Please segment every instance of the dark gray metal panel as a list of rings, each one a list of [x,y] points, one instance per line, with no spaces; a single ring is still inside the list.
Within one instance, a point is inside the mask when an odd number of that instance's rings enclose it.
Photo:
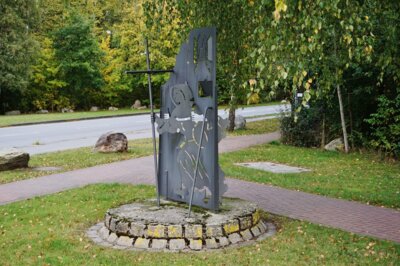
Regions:
[[[162,86],[161,95],[162,105],[160,111],[160,117],[156,118],[160,135],[159,158],[159,186],[161,195],[169,199],[189,203],[191,187],[196,179],[195,191],[192,204],[214,210],[218,209],[221,197],[227,188],[224,182],[224,176],[218,164],[218,143],[223,134],[218,134],[218,127],[216,79],[216,28],[204,28],[191,31],[187,42],[182,45],[176,60],[176,64],[168,82]],[[193,111],[203,117],[202,121],[195,122],[192,118]],[[200,157],[197,158],[200,140],[203,133],[202,144],[200,150]],[[198,173],[195,177],[195,167],[198,159]],[[220,120],[220,126],[226,126],[226,121]],[[204,132],[200,131],[204,127]]]

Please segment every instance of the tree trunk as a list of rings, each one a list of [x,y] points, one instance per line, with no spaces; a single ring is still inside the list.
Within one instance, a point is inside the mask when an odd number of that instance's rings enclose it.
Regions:
[[[325,134],[325,114],[323,114],[322,127],[321,142],[321,149],[324,149],[325,145],[325,137],[326,139]]]
[[[345,152],[348,153],[349,150],[347,133],[345,120],[343,107],[342,96],[340,87],[339,82],[339,73],[337,65],[336,68],[336,86],[339,104],[340,110],[341,123],[342,127],[344,144],[345,148]],[[333,31],[334,39],[334,43],[333,41],[334,47],[334,51],[335,57],[338,57],[337,54],[336,36],[335,31]]]
[[[348,139],[347,133],[345,120],[343,107],[341,91],[340,86],[339,84],[336,85],[338,97],[340,110],[341,123],[342,127],[344,144],[345,148],[345,152],[348,153],[349,150]]]
[[[353,127],[353,117],[351,107],[350,93],[347,94],[348,105],[349,121],[350,122],[349,125],[350,134],[352,137]],[[353,146],[351,146],[354,151],[354,141],[352,141],[351,144]]]
[[[229,109],[229,122],[228,126],[227,131],[233,131],[235,127],[235,109],[232,105]]]

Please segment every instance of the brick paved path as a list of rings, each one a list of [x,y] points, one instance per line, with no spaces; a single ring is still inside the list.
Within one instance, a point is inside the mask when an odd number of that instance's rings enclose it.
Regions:
[[[392,209],[372,206],[356,202],[337,199],[271,186],[242,181],[235,179],[228,179],[228,185],[229,189],[226,196],[237,197],[247,200],[257,202],[260,207],[266,211],[295,219],[304,220],[330,227],[336,228],[355,233],[393,241],[400,243],[400,212]]]
[[[400,212],[392,209],[378,207],[301,192],[260,184],[233,179],[227,179],[229,189],[226,196],[237,197],[252,201],[257,202],[261,208],[268,212],[327,226],[341,229],[347,231],[393,241],[400,243]],[[0,205],[41,195],[49,194],[94,183],[115,183],[113,182],[136,184],[154,184],[152,157],[148,156],[79,170],[0,185]],[[220,145],[220,151],[224,152],[236,150],[278,139],[280,134],[274,133],[262,135],[225,138]]]

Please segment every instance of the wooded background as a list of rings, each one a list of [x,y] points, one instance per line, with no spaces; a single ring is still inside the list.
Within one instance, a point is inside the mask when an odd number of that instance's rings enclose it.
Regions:
[[[0,113],[17,109],[26,113],[42,109],[59,112],[62,108],[86,110],[93,106],[106,106],[129,107],[137,98],[147,105],[146,76],[125,76],[124,70],[145,69],[143,38],[149,39],[153,69],[172,69],[180,45],[192,28],[212,25],[218,28],[218,64],[217,77],[220,102],[228,104],[232,115],[238,103],[251,103],[287,98],[293,104],[293,112],[289,121],[285,122],[290,142],[305,145],[318,146],[338,135],[344,136],[346,148],[365,146],[376,148],[390,155],[398,156],[400,152],[400,57],[399,48],[400,2],[396,0],[317,0],[313,1],[297,0],[240,0],[222,1],[202,0],[196,1],[174,0],[83,0],[11,0],[0,2]],[[156,91],[166,80],[169,74],[153,76]],[[303,97],[294,101],[297,92],[303,93]],[[298,120],[307,121],[303,130]],[[303,142],[302,138],[311,136],[311,140]]]

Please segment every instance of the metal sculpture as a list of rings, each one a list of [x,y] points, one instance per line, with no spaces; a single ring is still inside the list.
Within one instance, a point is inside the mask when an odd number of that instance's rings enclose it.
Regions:
[[[218,117],[216,81],[216,28],[204,28],[191,31],[187,42],[183,43],[176,59],[176,64],[173,70],[151,70],[148,62],[148,71],[131,71],[127,73],[145,73],[149,75],[162,72],[172,72],[169,81],[161,87],[161,106],[159,116],[152,114],[152,123],[156,122],[160,137],[158,163],[155,158],[155,166],[157,170],[157,184],[158,194],[170,200],[185,202],[189,204],[189,215],[193,204],[213,210],[218,210],[221,198],[227,187],[224,183],[224,175],[218,164],[218,143],[223,136],[227,121]],[[149,77],[149,93],[151,98],[151,81]]]

